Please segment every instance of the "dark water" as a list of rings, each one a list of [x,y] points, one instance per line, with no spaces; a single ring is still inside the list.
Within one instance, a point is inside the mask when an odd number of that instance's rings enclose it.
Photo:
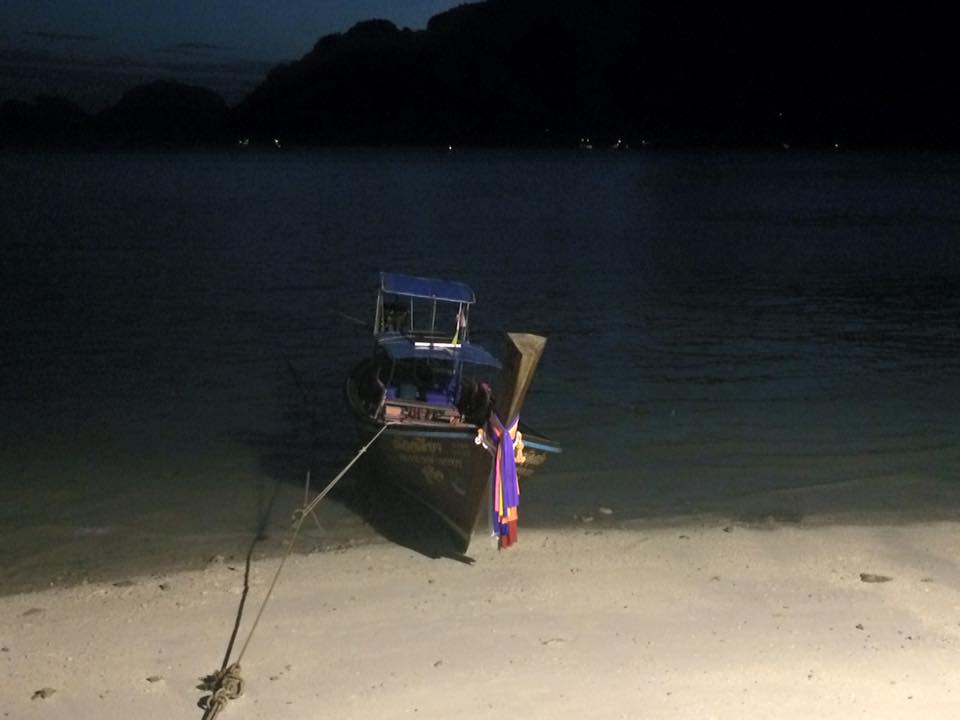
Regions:
[[[76,579],[121,564],[195,564],[217,547],[244,548],[264,516],[278,537],[309,468],[315,487],[332,477],[357,448],[341,399],[342,378],[368,339],[335,311],[367,317],[379,269],[460,279],[474,285],[480,301],[472,315],[475,337],[498,349],[503,330],[534,331],[551,338],[524,417],[565,445],[565,454],[523,492],[525,523],[559,523],[606,505],[620,518],[665,514],[751,494],[816,487],[849,487],[869,510],[871,490],[894,485],[950,513],[960,470],[960,157],[934,155],[774,154],[453,153],[374,151],[237,154],[0,156],[0,301],[0,565],[8,586],[59,578]],[[354,512],[335,502],[326,505],[311,541],[321,545],[377,535]]]

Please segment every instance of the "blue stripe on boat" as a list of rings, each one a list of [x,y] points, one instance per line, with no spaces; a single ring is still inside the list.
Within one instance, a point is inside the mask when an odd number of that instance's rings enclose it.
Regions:
[[[462,432],[440,432],[429,430],[423,430],[392,428],[387,431],[389,434],[429,438],[453,439],[473,442],[475,437],[474,433],[466,431]],[[562,448],[557,445],[551,445],[535,441],[524,436],[524,446],[545,452],[556,454],[562,453]]]

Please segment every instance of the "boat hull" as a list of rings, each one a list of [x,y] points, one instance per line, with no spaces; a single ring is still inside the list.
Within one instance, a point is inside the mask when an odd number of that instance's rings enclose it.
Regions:
[[[388,483],[402,490],[437,516],[453,531],[462,551],[466,550],[479,518],[489,498],[490,455],[474,441],[476,430],[439,431],[429,428],[389,427],[369,449],[363,459],[363,469],[368,476]],[[382,427],[380,423],[358,419],[358,432],[362,442],[367,443]]]
[[[387,428],[368,449],[362,460],[361,469],[370,478],[388,483],[400,489],[442,520],[453,532],[462,552],[466,550],[480,520],[492,506],[490,483],[492,455],[476,441],[478,426],[469,424],[402,423]],[[549,454],[561,451],[555,444],[521,424],[525,445],[525,462],[517,467],[521,482],[530,477],[544,465]],[[354,375],[348,383],[347,396],[361,442],[366,445],[383,427],[384,423],[370,416],[359,401],[352,385]]]

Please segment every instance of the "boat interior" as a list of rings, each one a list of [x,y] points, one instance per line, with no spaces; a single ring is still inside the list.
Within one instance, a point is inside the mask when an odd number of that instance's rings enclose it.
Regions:
[[[469,343],[468,324],[470,306],[475,302],[473,291],[465,284],[391,273],[381,273],[374,322],[374,351],[372,359],[358,368],[352,381],[357,399],[371,418],[381,421],[459,425],[477,425],[486,422],[492,402],[490,386],[483,374],[501,366],[484,348]]]
[[[377,356],[358,370],[354,383],[358,398],[372,418],[379,420],[419,423],[438,423],[456,425],[479,425],[485,422],[492,404],[490,384],[452,365],[420,358],[394,361],[384,353]]]

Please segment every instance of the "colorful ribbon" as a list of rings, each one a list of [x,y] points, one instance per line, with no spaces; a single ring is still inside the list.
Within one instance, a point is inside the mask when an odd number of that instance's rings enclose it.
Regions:
[[[491,412],[489,416],[487,438],[491,440],[495,447],[494,461],[491,476],[493,507],[492,517],[494,532],[499,537],[499,548],[503,549],[517,543],[518,523],[519,487],[516,467],[515,444],[518,434],[519,417],[515,417],[506,427],[495,413]]]

